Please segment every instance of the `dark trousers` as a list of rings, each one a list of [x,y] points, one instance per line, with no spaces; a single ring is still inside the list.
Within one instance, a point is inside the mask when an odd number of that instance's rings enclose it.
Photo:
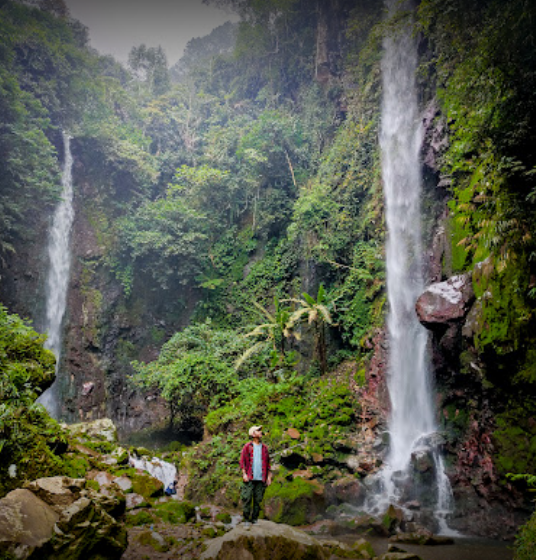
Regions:
[[[257,520],[259,515],[261,503],[265,493],[266,485],[261,481],[249,481],[243,483],[240,496],[243,503],[243,516],[245,521],[253,522]]]

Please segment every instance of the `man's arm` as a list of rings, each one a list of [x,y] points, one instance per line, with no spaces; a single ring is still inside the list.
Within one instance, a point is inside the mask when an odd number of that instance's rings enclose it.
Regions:
[[[267,468],[267,474],[266,485],[269,486],[272,482],[271,459],[267,446],[266,448]]]
[[[248,463],[249,457],[247,450],[248,443],[243,448],[241,453],[240,462],[240,467],[242,471],[243,479],[244,482],[248,482],[249,478],[247,472]]]

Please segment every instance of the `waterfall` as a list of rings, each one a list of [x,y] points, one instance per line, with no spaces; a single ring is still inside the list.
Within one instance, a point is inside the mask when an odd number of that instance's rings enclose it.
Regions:
[[[71,138],[63,131],[64,155],[64,161],[62,173],[62,190],[61,199],[55,211],[49,235],[48,247],[49,267],[46,288],[46,320],[45,329],[48,335],[45,347],[51,350],[56,357],[56,377],[58,374],[61,354],[62,340],[62,329],[63,319],[65,314],[71,262],[70,241],[71,231],[74,217],[73,200],[72,170],[73,162],[70,146]],[[58,397],[58,383],[57,378],[51,387],[41,395],[38,401],[46,407],[51,416],[58,418],[60,413],[60,409]]]
[[[389,420],[390,448],[384,467],[380,474],[380,495],[375,498],[377,511],[391,503],[400,505],[412,499],[422,498],[436,502],[428,505],[433,508],[440,530],[446,531],[445,517],[451,509],[452,495],[438,448],[429,360],[427,352],[427,332],[417,319],[414,304],[424,289],[421,232],[421,166],[419,158],[422,136],[415,81],[417,62],[416,40],[408,23],[401,23],[399,28],[384,39],[384,53],[382,63],[383,96],[380,140],[388,238],[386,249],[387,289],[389,306],[388,325],[389,343],[388,387],[391,403],[391,411]],[[418,490],[414,463],[417,456],[429,461],[429,469],[436,480],[428,481],[438,491],[434,500],[431,488]],[[387,0],[389,16],[395,15],[400,8],[399,0]]]

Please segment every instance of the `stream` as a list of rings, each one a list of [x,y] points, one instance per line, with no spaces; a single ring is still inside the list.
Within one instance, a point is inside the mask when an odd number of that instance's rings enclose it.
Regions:
[[[476,537],[457,537],[454,545],[425,546],[404,544],[395,543],[400,549],[417,554],[423,560],[512,560],[513,556],[513,543],[480,538]],[[381,555],[386,553],[390,543],[387,539],[378,537],[368,537],[367,535],[366,540],[370,542],[373,547],[376,554]],[[355,535],[350,536],[338,536],[337,539],[350,544],[355,542]]]

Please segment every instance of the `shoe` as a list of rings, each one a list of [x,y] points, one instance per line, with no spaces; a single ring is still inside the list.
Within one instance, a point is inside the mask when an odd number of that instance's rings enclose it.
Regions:
[[[249,529],[251,527],[251,523],[249,521],[245,521],[243,522],[243,526],[245,529]]]
[[[255,525],[256,524],[258,523],[258,519],[256,519],[251,522],[251,523]]]

